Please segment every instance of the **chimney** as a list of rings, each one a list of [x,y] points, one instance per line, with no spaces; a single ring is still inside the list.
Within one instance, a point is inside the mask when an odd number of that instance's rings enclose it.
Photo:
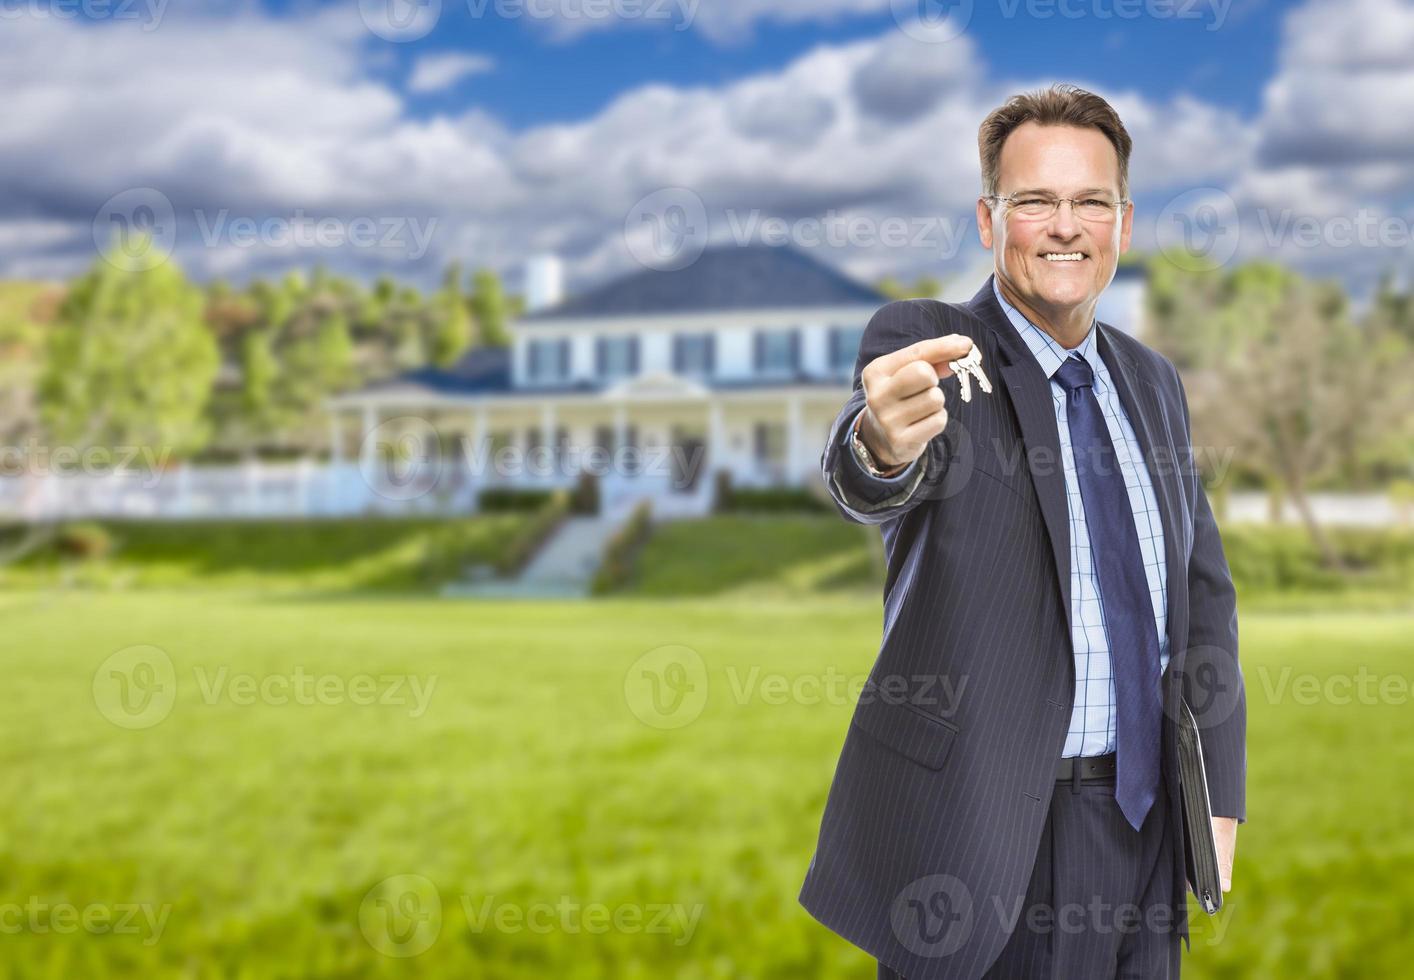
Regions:
[[[561,260],[554,253],[545,253],[532,256],[526,261],[524,273],[525,312],[533,312],[556,305],[563,299],[563,273]]]

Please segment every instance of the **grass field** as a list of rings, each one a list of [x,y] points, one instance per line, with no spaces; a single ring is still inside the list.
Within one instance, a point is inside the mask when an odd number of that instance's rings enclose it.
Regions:
[[[22,591],[2,594],[7,710],[0,717],[6,763],[0,770],[0,964],[14,977],[873,977],[869,958],[816,925],[795,901],[851,706],[840,684],[868,670],[880,630],[877,598],[747,602],[736,599],[519,604],[376,598],[334,600],[179,591],[117,594]],[[1250,821],[1240,831],[1236,887],[1222,916],[1197,927],[1185,977],[1388,977],[1405,975],[1414,952],[1414,720],[1409,702],[1414,614],[1244,615],[1242,627],[1250,711]],[[700,682],[674,714],[660,715],[642,679],[670,660],[692,664],[701,656]],[[1387,679],[1385,698],[1342,704],[1338,677]],[[84,915],[126,927],[73,926]]]

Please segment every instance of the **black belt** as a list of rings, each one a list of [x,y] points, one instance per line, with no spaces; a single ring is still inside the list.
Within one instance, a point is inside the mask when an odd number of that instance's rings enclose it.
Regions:
[[[1104,755],[1092,756],[1068,757],[1060,759],[1056,772],[1056,781],[1080,781],[1114,779],[1117,770],[1115,753],[1109,753]]]

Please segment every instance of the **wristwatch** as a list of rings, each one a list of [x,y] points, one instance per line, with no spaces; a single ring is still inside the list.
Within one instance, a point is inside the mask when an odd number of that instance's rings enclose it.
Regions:
[[[860,437],[859,428],[860,423],[857,419],[852,431],[851,446],[856,457],[869,473],[876,477],[889,478],[897,475],[907,468],[908,463],[899,464],[887,470],[881,470],[872,454]]]

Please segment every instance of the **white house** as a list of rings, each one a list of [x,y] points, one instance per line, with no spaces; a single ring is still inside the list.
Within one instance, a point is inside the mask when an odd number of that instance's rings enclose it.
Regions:
[[[76,516],[181,518],[471,512],[487,487],[573,487],[583,469],[599,475],[601,500],[608,513],[620,514],[643,496],[652,497],[656,516],[703,514],[712,508],[716,473],[725,469],[736,486],[803,486],[818,481],[817,466],[830,425],[849,394],[863,327],[888,298],[799,250],[765,245],[708,249],[693,265],[674,271],[638,271],[568,299],[560,296],[558,263],[552,258],[535,259],[527,269],[528,313],[511,324],[511,348],[474,350],[448,370],[424,369],[330,399],[332,460],[200,467],[185,464],[154,472],[138,469],[99,475],[52,474],[39,479],[0,478],[0,515],[27,520]],[[1144,298],[1142,271],[1123,268],[1101,299],[1100,318],[1132,334],[1138,330]],[[944,300],[967,300],[986,279],[989,265],[955,279]]]
[[[613,512],[649,495],[658,515],[704,513],[711,509],[716,471],[727,470],[735,486],[800,486],[818,480],[817,466],[830,426],[849,392],[863,326],[888,297],[796,249],[758,245],[708,249],[695,263],[675,271],[641,270],[574,297],[560,299],[557,261],[539,258],[527,268],[528,313],[511,325],[511,348],[475,350],[449,370],[423,370],[332,399],[334,465],[356,456],[366,480],[389,483],[383,495],[414,497],[434,493],[447,503],[472,505],[483,488],[573,486],[582,469],[598,474],[605,508]],[[1100,318],[1133,332],[1142,303],[1142,280],[1122,274],[1108,290]],[[966,285],[969,299],[989,269]]]

